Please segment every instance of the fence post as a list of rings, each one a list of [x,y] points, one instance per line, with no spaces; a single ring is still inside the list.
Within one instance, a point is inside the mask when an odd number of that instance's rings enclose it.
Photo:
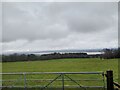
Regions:
[[[107,79],[107,90],[114,90],[113,81],[113,71],[112,70],[108,70],[106,75]]]

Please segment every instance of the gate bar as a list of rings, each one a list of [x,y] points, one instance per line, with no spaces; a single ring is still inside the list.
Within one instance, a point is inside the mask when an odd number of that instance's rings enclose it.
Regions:
[[[5,75],[17,75],[24,74],[25,73],[26,75],[29,74],[104,74],[104,72],[9,72],[11,73],[0,73],[0,74]]]

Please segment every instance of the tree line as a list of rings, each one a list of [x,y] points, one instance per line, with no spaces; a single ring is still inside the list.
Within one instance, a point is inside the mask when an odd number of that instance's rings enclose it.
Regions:
[[[39,55],[31,54],[17,54],[17,53],[9,55],[2,55],[2,62],[9,62],[24,61],[34,61],[41,60],[39,61],[46,60],[56,59],[71,58],[86,58],[90,57],[86,54],[88,53],[66,53],[60,54],[62,53],[58,53],[54,52],[56,53],[46,54]]]
[[[10,62],[25,61],[35,61],[40,60],[41,61],[55,59],[71,58],[100,58],[107,59],[116,58],[120,58],[120,48],[118,49],[106,49],[102,50],[105,52],[103,54],[99,54],[89,55],[86,53],[58,53],[54,52],[56,53],[46,54],[39,55],[33,54],[17,54],[17,53],[9,55],[2,55],[2,62]]]
[[[108,59],[116,58],[120,58],[120,48],[116,49],[106,49],[102,50],[105,52],[101,55],[101,58]]]

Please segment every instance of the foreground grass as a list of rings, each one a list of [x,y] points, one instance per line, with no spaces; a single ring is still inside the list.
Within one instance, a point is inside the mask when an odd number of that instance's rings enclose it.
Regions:
[[[90,72],[97,71],[102,71],[106,72],[106,70],[110,70],[110,69],[114,71],[114,78],[117,82],[118,76],[118,60],[116,59],[107,59],[101,60],[98,58],[92,58],[84,59],[86,58],[82,59],[81,58],[79,59],[60,59],[56,60],[42,61],[34,61],[18,62],[10,62],[4,63],[2,64],[3,68],[2,70],[4,73],[7,72],[85,72],[92,71]],[[99,77],[100,76],[90,75],[86,75],[88,76],[82,75],[78,75],[76,76],[71,76],[72,78],[77,79],[79,77],[81,77],[83,79],[87,77],[87,78],[94,79],[98,79]],[[42,76],[37,76],[39,75],[34,76],[32,75],[30,76],[31,75],[27,76],[27,78],[32,78],[36,79],[40,78],[42,79],[46,78],[48,79],[54,77],[56,76],[47,76],[49,75],[45,76],[46,75]],[[86,82],[82,81],[81,83],[80,81],[80,84],[87,85],[103,85],[103,84],[101,81],[100,83],[96,82]],[[28,81],[29,85],[34,85],[39,84],[39,85],[41,84],[42,86],[42,83],[38,81],[39,82],[29,82]],[[4,79],[13,78],[13,76],[3,76],[3,81]],[[24,85],[24,83],[16,83],[17,86],[18,85]],[[4,83],[5,85],[9,85],[9,83],[11,84],[10,82],[8,83]],[[61,85],[61,82],[57,82],[57,84]],[[16,76],[14,76],[14,78],[19,78]],[[74,83],[68,83],[71,85]],[[66,84],[68,84],[67,81]],[[15,84],[15,83],[11,83],[14,84]],[[23,78],[22,76],[21,78]],[[43,84],[45,84],[44,82]]]

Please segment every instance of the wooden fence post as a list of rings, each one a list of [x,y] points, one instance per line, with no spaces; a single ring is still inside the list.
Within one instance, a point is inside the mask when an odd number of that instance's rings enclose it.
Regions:
[[[106,75],[107,79],[107,90],[114,90],[113,81],[113,71],[112,70],[108,70]]]

